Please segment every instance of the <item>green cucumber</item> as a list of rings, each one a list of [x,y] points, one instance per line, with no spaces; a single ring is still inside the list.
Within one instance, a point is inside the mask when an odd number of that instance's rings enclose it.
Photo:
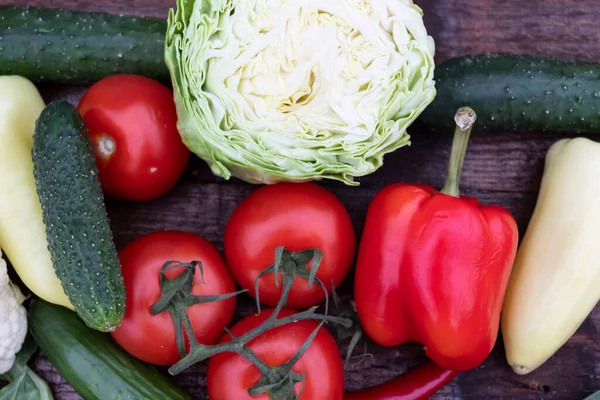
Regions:
[[[66,101],[56,101],[45,107],[36,124],[32,154],[37,192],[40,199],[50,254],[56,273],[74,309],[88,326],[94,329],[107,332],[115,330],[120,324],[125,312],[125,291],[120,264],[110,228],[92,146],[82,118],[75,108]]]
[[[435,100],[421,115],[420,120],[437,131],[446,133],[454,128],[453,115],[459,107],[467,105],[474,109],[478,116],[476,133],[497,132],[545,132],[583,134],[600,132],[600,64],[582,61],[571,61],[540,57],[502,54],[481,54],[450,59],[436,66],[435,76],[438,95]]]
[[[29,315],[29,328],[35,341],[62,377],[86,400],[148,399],[157,400],[179,400],[190,399],[185,393],[155,368],[136,359],[127,353],[107,334],[91,330],[70,310],[41,300],[35,300]]]
[[[18,74],[38,83],[46,82],[69,83],[91,83],[107,76],[123,73],[139,74],[165,82],[169,81],[169,73],[164,61],[164,45],[167,26],[166,20],[88,12],[80,12],[34,7],[0,6],[0,75]]]

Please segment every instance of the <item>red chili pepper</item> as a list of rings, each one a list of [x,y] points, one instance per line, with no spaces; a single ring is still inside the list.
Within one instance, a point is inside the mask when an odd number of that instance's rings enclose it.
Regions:
[[[515,221],[508,211],[498,206],[483,206],[475,199],[459,196],[458,185],[470,132],[476,116],[472,110],[460,109],[456,116],[457,127],[454,139],[448,175],[444,189],[439,193],[429,186],[400,184],[390,185],[377,194],[369,208],[357,262],[355,285],[355,298],[359,319],[366,333],[377,343],[387,346],[395,346],[410,340],[425,344],[427,355],[441,367],[456,371],[465,371],[480,365],[488,356],[496,342],[501,308],[518,245],[518,229]]]
[[[408,373],[396,379],[378,386],[352,392],[346,392],[342,400],[419,400],[426,399],[438,391],[456,377],[458,373],[442,368],[431,362],[427,363]]]

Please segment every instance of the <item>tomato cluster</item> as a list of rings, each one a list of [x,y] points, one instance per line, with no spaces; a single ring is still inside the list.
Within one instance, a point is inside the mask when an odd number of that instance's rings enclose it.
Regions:
[[[337,287],[348,273],[354,257],[356,244],[350,217],[338,198],[317,184],[283,184],[261,187],[244,200],[234,212],[227,225],[225,239],[225,252],[228,267],[216,248],[203,238],[191,233],[171,231],[155,232],[134,240],[121,251],[120,256],[127,295],[126,314],[121,326],[113,333],[114,339],[131,354],[149,363],[168,366],[180,361],[174,325],[168,313],[152,314],[151,309],[161,296],[160,273],[165,261],[176,260],[181,263],[202,262],[202,271],[196,270],[192,294],[206,296],[230,293],[235,290],[234,279],[254,297],[254,283],[261,271],[273,263],[276,249],[281,246],[293,252],[318,247],[324,255],[316,277]],[[320,329],[306,352],[293,367],[293,371],[306,374],[303,383],[297,383],[297,392],[303,391],[303,399],[341,399],[343,394],[343,363],[335,340],[326,329]],[[207,379],[211,399],[269,398],[264,395],[251,397],[247,391],[260,380],[260,372],[253,364],[234,353],[223,353],[211,358]],[[271,329],[248,343],[248,347],[267,365],[276,366],[288,362],[307,340],[318,325],[317,321],[305,320]],[[209,345],[230,340],[230,335],[222,335],[235,313],[236,299],[232,297],[224,300],[197,304],[186,307],[196,342]],[[286,309],[282,310],[278,317],[293,315],[297,310],[321,304],[327,294],[315,284],[309,287],[306,280],[295,278]],[[282,293],[271,273],[258,280],[263,305],[276,306]],[[233,335],[240,336],[263,323],[273,313],[272,309],[242,319],[230,329]],[[165,274],[172,280],[183,271],[171,270]]]

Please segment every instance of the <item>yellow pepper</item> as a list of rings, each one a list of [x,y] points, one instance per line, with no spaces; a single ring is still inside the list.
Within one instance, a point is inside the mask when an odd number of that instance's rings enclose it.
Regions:
[[[35,123],[45,105],[43,100],[35,86],[27,79],[17,76],[0,76],[0,182],[2,186],[0,190],[0,245],[22,281],[34,294],[47,301],[70,308],[72,307],[55,273],[48,248],[41,206],[37,193],[33,174],[32,149]]]
[[[540,191],[534,213],[518,251],[505,299],[501,324],[507,360],[517,374],[526,374],[537,368],[550,358],[574,333],[591,312],[600,299],[600,193],[600,144],[584,138],[558,140],[548,151]]]

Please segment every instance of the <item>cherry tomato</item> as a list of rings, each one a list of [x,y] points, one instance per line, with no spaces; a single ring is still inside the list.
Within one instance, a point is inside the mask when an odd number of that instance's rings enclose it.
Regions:
[[[101,185],[106,195],[117,198],[134,201],[147,201],[163,195],[173,187],[185,169],[191,153],[183,143],[177,129],[177,115],[171,89],[154,80],[141,76],[124,74],[109,77],[101,80],[91,86],[79,103],[78,110],[82,116],[94,148]]]
[[[342,400],[344,385],[343,363],[335,340],[325,327],[321,327],[308,349],[291,370],[300,374],[306,373],[301,400]],[[268,400],[268,394],[263,394],[252,397],[246,391],[260,381],[261,376],[259,370],[246,359],[235,353],[220,353],[210,359],[207,376],[208,395],[211,400]],[[248,343],[248,347],[265,363],[270,366],[279,366],[289,361],[298,351],[318,325],[315,320],[303,320],[269,330]],[[272,314],[273,309],[262,310],[261,315],[251,314],[232,327],[231,332],[236,336],[240,336],[261,324]],[[295,310],[283,309],[277,318],[281,318],[295,314]],[[299,383],[295,385],[296,396],[300,391],[303,384]],[[227,342],[232,339],[226,334],[220,342]]]
[[[331,289],[332,281],[336,288],[346,276],[351,266],[355,253],[356,241],[351,220],[343,205],[337,197],[323,187],[313,183],[279,183],[260,188],[247,197],[236,209],[227,223],[224,240],[225,254],[230,268],[236,280],[243,288],[248,289],[250,295],[255,297],[254,284],[258,274],[274,262],[275,249],[281,245],[293,252],[314,248],[321,249],[323,258],[316,276],[323,282],[327,290]],[[324,300],[325,295],[321,287],[315,283],[309,288],[306,279],[296,278],[289,295],[287,307],[296,309],[307,308],[318,304]],[[274,307],[280,298],[282,285],[276,287],[273,273],[259,279],[259,295],[262,303]]]
[[[168,311],[152,315],[151,308],[161,296],[160,283],[160,271],[166,261],[177,261],[181,262],[202,261],[205,285],[197,268],[191,294],[198,295],[215,295],[235,292],[235,284],[218,250],[204,238],[191,233],[176,231],[161,231],[142,236],[127,245],[119,254],[126,291],[126,312],[120,327],[112,333],[113,337],[127,352],[144,361],[152,364],[169,366],[174,364],[181,359],[177,349],[174,324]],[[236,297],[215,302],[195,304],[187,308],[187,310],[197,341],[204,344],[215,344],[222,336],[225,328],[230,322],[236,307]],[[165,274],[166,278],[173,279],[182,273],[184,269],[172,269]]]

